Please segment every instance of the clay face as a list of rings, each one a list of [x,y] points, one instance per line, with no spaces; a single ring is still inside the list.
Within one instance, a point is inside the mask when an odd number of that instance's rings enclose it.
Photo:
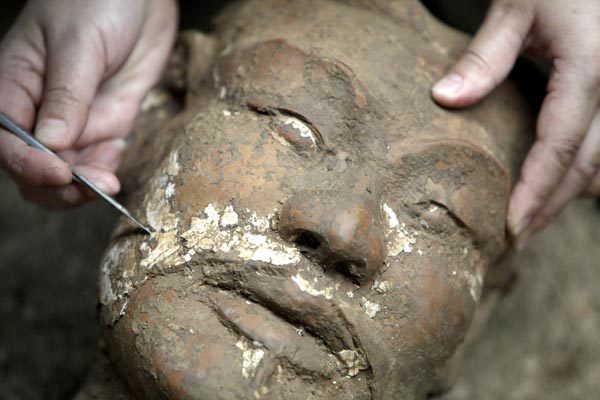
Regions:
[[[490,141],[477,132],[476,122],[454,122],[466,129],[450,138],[434,126],[450,116],[430,103],[422,111],[431,117],[428,126],[411,123],[391,100],[401,96],[392,88],[383,96],[386,69],[392,74],[394,57],[410,52],[409,42],[387,58],[388,68],[374,68],[366,83],[359,75],[374,61],[350,51],[343,61],[335,57],[348,43],[325,41],[317,52],[308,52],[302,34],[318,29],[320,14],[306,23],[287,2],[274,2],[291,10],[266,24],[262,19],[248,29],[263,32],[287,22],[292,37],[277,39],[250,34],[230,42],[201,80],[190,79],[185,110],[155,133],[161,149],[148,156],[158,160],[143,189],[131,198],[156,232],[153,236],[126,235],[124,225],[102,263],[101,290],[109,352],[134,390],[149,397],[213,398],[215,392],[226,398],[408,398],[424,396],[434,384],[437,373],[463,339],[479,299],[487,267],[503,247],[508,180],[506,171],[487,149]],[[351,35],[356,20],[401,37],[403,30],[363,10],[327,2],[321,14],[339,13],[336,36]],[[408,105],[411,94],[401,93]]]

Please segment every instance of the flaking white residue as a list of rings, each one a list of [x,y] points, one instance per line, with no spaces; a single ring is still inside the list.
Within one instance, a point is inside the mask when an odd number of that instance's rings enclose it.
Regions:
[[[270,238],[266,233],[270,232],[270,219],[274,216],[260,217],[254,212],[246,221],[239,219],[239,213],[235,211],[231,205],[221,210],[211,203],[204,210],[205,218],[197,217],[192,218],[190,229],[180,236],[187,241],[188,247],[203,251],[227,253],[237,253],[238,257],[244,260],[260,261],[277,265],[287,265],[297,263],[300,259],[300,253],[296,248]],[[238,216],[238,221],[234,224],[234,214]]]
[[[471,273],[466,270],[465,275],[469,288],[470,294],[472,298],[476,303],[479,301],[481,294],[483,283],[483,274],[479,271]]]
[[[289,117],[283,121],[283,125],[290,125],[294,129],[295,129],[299,132],[301,137],[308,138],[311,140],[314,145],[316,145],[316,139],[313,132],[311,128],[301,121],[295,118]]]
[[[223,214],[220,219],[220,224],[222,227],[233,226],[238,224],[239,219],[238,215],[235,211],[232,206],[227,206],[224,211]]]
[[[236,347],[242,350],[242,374],[245,379],[248,379],[253,377],[257,368],[265,354],[265,352],[262,348],[254,347],[245,341],[240,340],[236,343]]]
[[[322,296],[329,300],[332,298],[333,288],[327,287],[323,290],[319,290],[314,287],[311,282],[308,281],[298,274],[297,274],[293,276],[292,275],[292,279],[300,289],[300,290],[313,296]]]
[[[407,253],[412,253],[412,247],[416,242],[416,234],[409,232],[405,224],[404,223],[400,223],[395,212],[385,202],[382,207],[385,215],[388,226],[388,231],[386,237],[388,256],[396,256],[402,252]]]
[[[342,364],[345,370],[347,377],[353,377],[357,375],[360,371],[368,368],[368,365],[366,361],[366,358],[362,351],[357,349],[358,350],[343,350],[337,353],[338,357]]]
[[[381,309],[380,305],[376,303],[371,301],[364,297],[362,297],[360,305],[368,316],[373,319]]]
[[[175,193],[175,185],[173,182],[169,182],[165,191],[165,195],[167,199],[169,199],[173,197]]]
[[[384,203],[382,207],[384,211],[388,225],[390,229],[393,229],[399,226],[399,221],[395,213],[387,203]]]
[[[171,153],[169,157],[166,171],[168,175],[172,177],[177,176],[181,168],[178,159],[178,151],[176,150]]]
[[[154,233],[152,237],[156,239],[157,243],[152,249],[147,242],[142,242],[140,246],[140,251],[144,256],[140,264],[142,268],[158,267],[160,269],[175,266],[184,263],[184,258],[180,254],[181,248],[178,244],[177,235],[177,231],[173,230],[163,233]]]
[[[151,182],[144,200],[144,204],[146,204],[146,216],[148,224],[156,231],[169,231],[176,228],[178,222],[175,214],[170,212],[170,199],[175,195],[176,191],[175,184],[171,181],[179,173],[180,167],[178,160],[178,151],[173,151],[166,160],[166,164],[161,169],[166,174],[155,178]]]
[[[375,280],[372,285],[371,287],[371,291],[374,291],[381,294],[385,294],[387,290],[389,283],[386,281],[381,281]]]
[[[146,95],[143,101],[141,106],[141,110],[143,113],[149,111],[154,108],[156,108],[167,102],[171,100],[171,96],[163,91],[158,89],[153,89]]]
[[[256,228],[262,231],[266,231],[270,226],[270,224],[269,219],[265,218],[262,218],[258,217],[256,213],[252,213],[249,220],[250,224]],[[247,210],[248,213],[251,210]]]
[[[100,300],[103,305],[110,305],[119,298],[114,292],[111,283],[110,274],[119,263],[122,255],[125,249],[117,243],[105,254],[100,270],[100,280],[99,284]]]

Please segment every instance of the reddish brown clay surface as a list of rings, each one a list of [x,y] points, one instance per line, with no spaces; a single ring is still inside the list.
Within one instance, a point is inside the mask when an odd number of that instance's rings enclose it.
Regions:
[[[512,86],[506,84],[478,108],[454,113],[437,107],[429,98],[429,88],[464,47],[464,38],[434,21],[416,1],[300,1],[262,0],[236,3],[220,19],[219,29],[212,38],[190,33],[184,36],[164,83],[148,97],[123,173],[128,207],[156,230],[150,237],[139,233],[121,220],[101,267],[102,322],[109,355],[134,394],[147,398],[386,399],[421,398],[444,387],[447,364],[466,336],[487,280],[497,286],[502,273],[487,274],[490,267],[505,248],[505,215],[511,180],[516,176],[531,127],[527,106]]]

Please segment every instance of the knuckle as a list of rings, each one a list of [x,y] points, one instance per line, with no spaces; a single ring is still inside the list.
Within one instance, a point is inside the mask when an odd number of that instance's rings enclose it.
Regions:
[[[0,158],[0,163],[8,173],[15,176],[22,177],[25,171],[25,161],[20,153],[12,152],[7,154]]]
[[[528,2],[525,2],[513,0],[497,0],[492,3],[492,7],[490,8],[490,12],[498,15],[502,17],[517,18],[522,18],[526,11],[530,11],[531,7]]]
[[[551,161],[555,163],[560,169],[565,170],[570,166],[578,151],[581,143],[576,139],[564,138],[563,139],[554,141],[544,142],[545,147]]]
[[[529,195],[530,196],[532,200],[532,204],[539,208],[540,207],[544,205],[547,201],[550,195],[548,192],[541,190],[536,187],[532,185],[530,185],[532,188]]]
[[[464,51],[463,60],[464,60],[479,71],[482,76],[491,76],[493,71],[492,67],[489,61],[482,55],[478,52],[470,48]]]
[[[595,161],[592,160],[588,161],[577,161],[573,166],[574,173],[584,181],[588,182],[592,180],[600,169],[600,161]]]
[[[45,92],[45,101],[63,107],[68,108],[74,107],[81,108],[83,105],[83,101],[75,94],[73,90],[66,85],[58,85],[47,88]]]

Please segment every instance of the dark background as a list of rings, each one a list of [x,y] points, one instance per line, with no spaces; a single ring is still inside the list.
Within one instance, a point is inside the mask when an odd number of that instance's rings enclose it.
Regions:
[[[96,292],[97,268],[108,237],[117,215],[105,205],[97,203],[67,212],[50,212],[22,201],[11,181],[0,170],[0,400],[23,399],[62,399],[72,397],[83,381],[97,349]],[[514,292],[504,300],[482,332],[481,338],[467,353],[467,361],[459,371],[460,378],[454,391],[447,396],[447,400],[488,399],[596,399],[600,383],[600,245],[600,219],[590,201],[576,204],[545,233],[534,240],[530,248],[521,255],[522,277]],[[460,1],[428,0],[427,6],[463,29],[473,32],[479,24],[486,7],[486,1]],[[181,28],[210,29],[210,15],[227,2],[213,1],[182,1]],[[23,1],[5,0],[0,7],[0,37],[23,5]],[[529,70],[525,74],[531,96],[538,97],[543,91],[531,82],[544,82]]]

